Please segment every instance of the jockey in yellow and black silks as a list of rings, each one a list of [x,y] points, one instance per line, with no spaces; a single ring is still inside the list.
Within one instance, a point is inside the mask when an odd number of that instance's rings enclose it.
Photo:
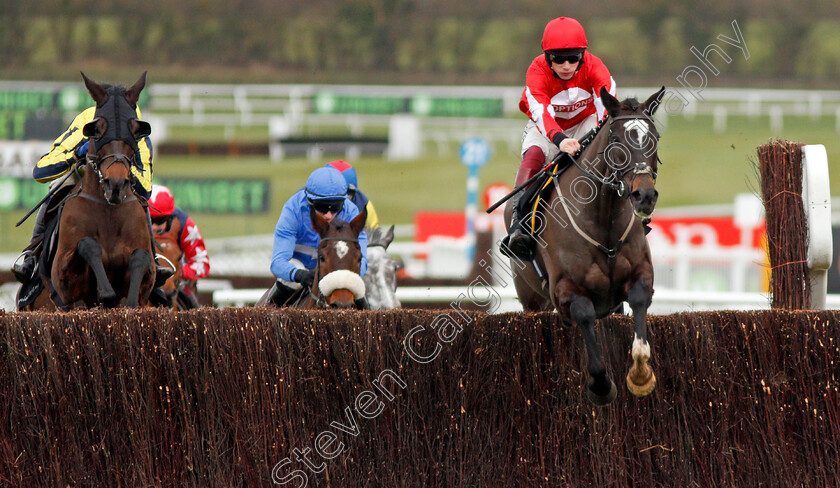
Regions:
[[[54,180],[64,175],[73,168],[78,161],[84,160],[87,153],[89,141],[82,134],[83,126],[94,119],[96,107],[90,107],[76,117],[65,132],[56,139],[50,151],[38,161],[33,171],[33,176],[35,180],[42,183]],[[135,165],[130,169],[135,179],[133,187],[135,192],[146,200],[151,192],[152,182],[152,145],[148,136],[136,141],[139,152],[140,167]],[[142,119],[139,106],[136,110],[137,118]],[[78,181],[68,182],[77,178],[71,177],[66,184],[74,184]]]
[[[33,171],[33,178],[40,183],[50,182],[50,192],[58,187],[73,186],[79,181],[79,175],[75,172],[62,182],[58,179],[73,171],[77,163],[85,160],[90,142],[83,134],[83,127],[94,119],[96,107],[91,107],[78,114],[68,128],[55,141],[49,152],[40,158]],[[152,185],[152,170],[153,148],[150,138],[146,136],[135,142],[139,153],[135,163],[131,168],[133,179],[132,186],[137,195],[145,199],[150,196]],[[45,202],[40,208],[33,229],[33,234],[29,245],[16,262],[12,270],[19,281],[24,282],[30,278],[34,269],[36,257],[32,249],[45,231],[45,214],[50,202]],[[137,119],[142,119],[139,106],[136,110]]]

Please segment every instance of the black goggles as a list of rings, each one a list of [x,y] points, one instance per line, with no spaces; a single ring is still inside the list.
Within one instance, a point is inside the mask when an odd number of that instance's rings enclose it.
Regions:
[[[339,200],[316,200],[310,202],[312,207],[317,212],[323,214],[330,212],[334,214],[338,214],[342,210],[344,203],[344,199]]]
[[[151,218],[152,224],[157,225],[163,225],[167,224],[171,221],[172,217],[172,215],[168,215],[170,216],[163,216],[153,217]]]
[[[563,55],[551,54],[549,55],[550,59],[553,63],[560,64],[567,62],[574,64],[580,61],[582,57],[582,52],[581,54],[567,55]]]

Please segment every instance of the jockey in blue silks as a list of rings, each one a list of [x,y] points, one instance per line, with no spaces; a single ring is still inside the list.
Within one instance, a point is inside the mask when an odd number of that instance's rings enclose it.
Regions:
[[[307,181],[305,187],[297,191],[284,205],[275,229],[273,250],[270,268],[274,276],[278,279],[277,287],[293,291],[301,286],[311,287],[314,281],[314,269],[317,264],[317,248],[320,241],[320,235],[313,229],[310,216],[310,207],[329,221],[335,218],[349,222],[360,213],[358,209],[347,197],[348,185],[340,172],[333,167],[321,167],[312,172]],[[363,230],[358,239],[362,254],[360,275],[364,275],[367,269],[367,237]],[[293,259],[302,264],[303,268],[297,266]]]

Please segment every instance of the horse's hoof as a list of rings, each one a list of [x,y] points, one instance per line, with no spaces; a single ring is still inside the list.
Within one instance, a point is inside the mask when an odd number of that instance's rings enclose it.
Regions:
[[[590,379],[589,383],[587,386],[587,395],[590,401],[597,406],[604,406],[608,405],[614,401],[617,395],[617,389],[613,381],[609,378],[609,391],[605,394],[599,394],[593,391],[594,382]]]
[[[648,395],[654,390],[656,383],[656,378],[651,367],[646,367],[647,371],[640,374],[634,374],[633,368],[626,376],[626,383],[629,390],[632,394],[638,397],[643,397]]]
[[[106,308],[110,308],[116,304],[117,300],[117,295],[113,290],[108,292],[103,292],[98,295],[99,302]]]

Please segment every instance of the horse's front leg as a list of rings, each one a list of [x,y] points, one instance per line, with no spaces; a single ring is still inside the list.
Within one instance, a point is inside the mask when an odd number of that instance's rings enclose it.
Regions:
[[[652,297],[652,287],[648,285],[644,279],[639,279],[630,289],[628,293],[628,302],[632,310],[635,324],[635,333],[631,353],[633,363],[626,377],[626,383],[629,390],[636,396],[646,396],[652,392],[656,383],[656,378],[648,362],[651,354],[651,350],[647,337],[647,326],[646,321],[647,309],[650,305]]]
[[[100,244],[92,237],[84,237],[78,243],[76,249],[79,256],[83,258],[92,271],[96,280],[97,290],[97,298],[98,302],[104,305],[112,305],[116,300],[117,296],[109,280],[105,271],[102,259],[103,250]]]
[[[130,279],[129,284],[129,288],[126,301],[126,306],[131,307],[139,307],[139,299],[140,287],[147,273],[151,269],[152,261],[151,253],[143,249],[135,249],[129,258],[128,267]]]
[[[593,303],[590,299],[578,294],[573,297],[569,307],[569,311],[572,318],[581,330],[587,351],[587,367],[590,378],[587,384],[587,396],[595,405],[604,406],[609,404],[616,398],[617,390],[615,384],[608,376],[604,362],[601,355],[601,351],[595,337],[594,328],[596,317]]]

